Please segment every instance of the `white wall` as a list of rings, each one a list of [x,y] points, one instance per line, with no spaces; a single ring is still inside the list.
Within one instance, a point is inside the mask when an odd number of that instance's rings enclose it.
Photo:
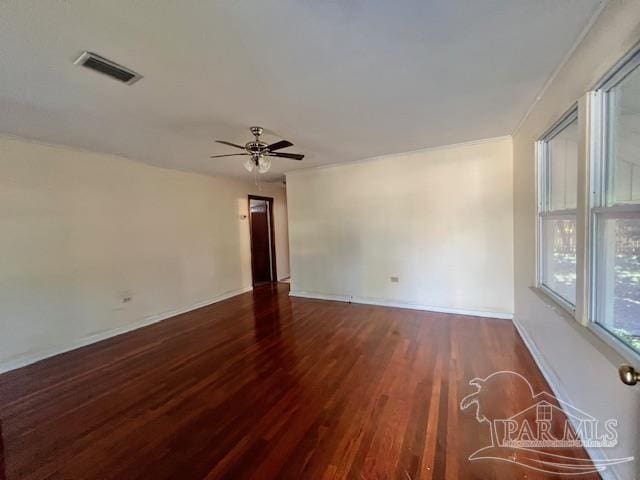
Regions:
[[[248,220],[240,217],[248,213],[247,195],[251,193],[275,197],[274,205],[278,276],[283,277],[289,274],[286,201],[285,191],[281,186],[265,184],[260,191],[252,184],[154,167],[117,157],[39,144],[8,137],[0,137],[0,329],[0,370],[5,370],[44,356],[67,349],[190,307],[251,288],[251,274]],[[122,304],[122,296],[132,295],[132,302]]]
[[[580,108],[585,106],[584,95],[640,38],[640,2],[612,0],[607,5],[591,30],[550,84],[514,137],[514,189],[515,319],[557,392],[567,401],[603,421],[610,418],[619,418],[619,448],[605,452],[610,457],[622,457],[634,455],[638,458],[638,433],[640,429],[640,408],[639,391],[625,386],[618,380],[616,356],[576,321],[566,319],[554,310],[529,288],[535,284],[535,219],[536,215],[534,141],[575,102],[581,98]],[[586,200],[586,187],[578,191],[578,232],[584,231]],[[619,478],[628,479],[637,478],[640,468],[637,463],[617,466],[615,470]],[[585,185],[584,145],[581,145],[579,180]],[[578,288],[578,317],[582,318],[584,312],[580,306],[585,291]],[[578,252],[584,249],[584,236],[578,239]],[[584,271],[584,262],[580,258],[577,271]],[[584,117],[579,127],[584,130]]]
[[[297,172],[287,175],[287,186],[293,294],[306,296],[355,297],[356,301],[379,301],[410,304],[414,307],[509,314],[513,311],[512,256],[512,148],[510,138],[390,156],[360,163]],[[390,283],[390,276],[399,276],[399,283]]]

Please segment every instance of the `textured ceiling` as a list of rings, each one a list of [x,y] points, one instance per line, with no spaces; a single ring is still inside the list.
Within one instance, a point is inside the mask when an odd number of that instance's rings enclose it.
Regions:
[[[248,126],[256,124],[268,130],[267,140],[288,139],[296,145],[284,151],[306,153],[304,162],[276,158],[270,179],[292,169],[357,160],[378,155],[511,134],[552,72],[565,56],[598,7],[598,0],[251,0],[160,0],[60,1],[24,0],[3,2],[0,12],[0,132],[122,156],[168,167],[229,176],[246,176],[240,157],[211,160],[207,156],[234,150],[214,143],[214,138],[243,143],[249,140]],[[72,64],[82,50],[93,51],[142,73],[145,78],[130,87]]]

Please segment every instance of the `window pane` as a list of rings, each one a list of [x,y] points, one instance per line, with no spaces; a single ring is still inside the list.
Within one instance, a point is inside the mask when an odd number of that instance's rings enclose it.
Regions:
[[[550,191],[549,196],[550,210],[575,209],[577,204],[577,176],[578,154],[578,125],[576,119],[552,139],[548,141],[548,150],[549,154],[548,158],[549,186]]]
[[[604,217],[599,219],[597,283],[596,293],[597,307],[597,322],[612,333],[636,350],[640,352],[640,215],[635,218],[618,218]]]
[[[640,203],[640,68],[632,72],[618,85],[610,90],[608,95],[610,119],[609,124],[609,148],[610,168],[613,175],[613,193],[612,197],[615,203]]]
[[[543,253],[542,282],[545,286],[570,303],[575,306],[576,294],[576,222],[575,215],[558,217],[552,216],[543,216],[542,229]]]

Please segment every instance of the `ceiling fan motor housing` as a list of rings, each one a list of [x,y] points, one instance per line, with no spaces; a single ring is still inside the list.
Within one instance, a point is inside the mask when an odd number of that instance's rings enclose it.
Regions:
[[[268,149],[268,144],[259,140],[259,138],[263,132],[263,128],[258,126],[253,126],[249,128],[251,132],[255,137],[255,141],[246,142],[245,147],[248,152],[252,154],[254,160],[257,164],[259,157],[266,153]]]
[[[267,150],[268,144],[264,142],[258,141],[252,141],[245,144],[245,149],[250,153],[255,155],[258,154],[262,154],[266,152]]]

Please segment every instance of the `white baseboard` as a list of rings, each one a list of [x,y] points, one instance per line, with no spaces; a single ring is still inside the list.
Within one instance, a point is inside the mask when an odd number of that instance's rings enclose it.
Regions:
[[[186,307],[152,315],[144,318],[136,322],[113,329],[97,333],[81,339],[72,342],[66,345],[60,345],[44,350],[32,353],[28,355],[12,359],[6,362],[0,363],[0,374],[26,366],[53,356],[73,350],[116,336],[150,325],[175,316],[221,301],[252,290],[252,286],[251,286],[227,292],[218,296]]]
[[[574,404],[569,396],[560,379],[553,369],[545,359],[533,340],[523,326],[514,318],[513,323],[520,336],[531,354],[536,364],[553,392],[555,397],[573,406]],[[585,448],[590,458],[595,461],[609,459],[601,448],[593,447]],[[603,480],[621,480],[613,468],[607,468],[605,471],[598,472]],[[577,421],[570,415],[566,415],[576,432],[580,431]]]
[[[461,315],[505,319],[512,319],[514,314],[506,312],[498,312],[470,309],[465,309],[449,307],[434,306],[402,302],[390,300],[344,295],[330,294],[326,294],[304,291],[290,291],[289,296],[327,300],[363,304],[399,308]]]

